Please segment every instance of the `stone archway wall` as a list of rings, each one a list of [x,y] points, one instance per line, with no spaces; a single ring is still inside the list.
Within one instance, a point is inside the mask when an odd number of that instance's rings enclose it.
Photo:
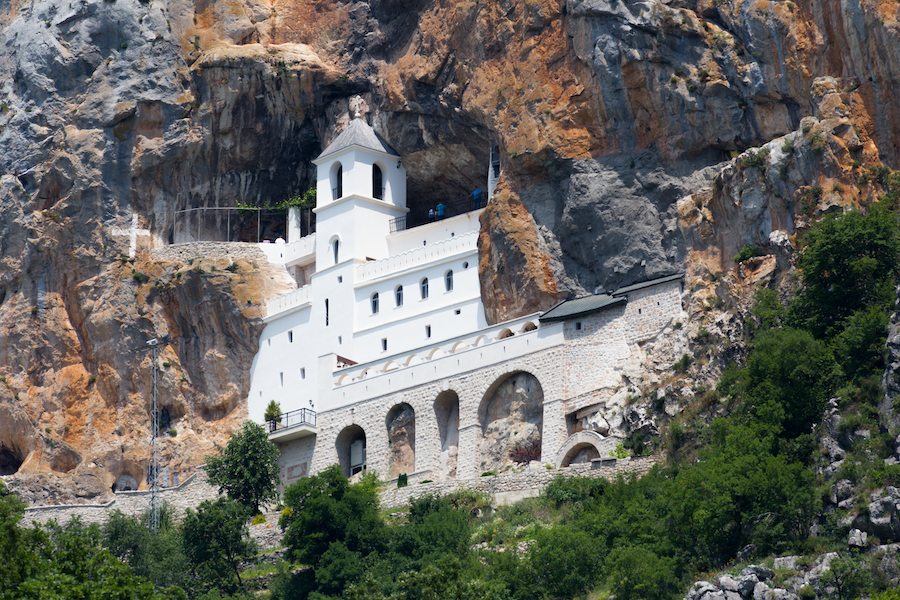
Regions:
[[[621,440],[615,437],[606,437],[596,432],[590,431],[581,431],[568,438],[557,453],[554,465],[558,467],[563,467],[584,462],[589,462],[592,458],[610,457],[616,446]]]
[[[389,462],[388,479],[397,478],[400,474],[412,474],[415,470],[415,462],[416,424],[415,411],[409,404],[404,402],[392,408],[389,412],[386,420],[389,448]]]
[[[507,472],[519,462],[540,461],[543,426],[543,390],[536,376],[526,372],[516,372],[506,376],[490,387],[482,402],[479,412],[482,434],[478,452],[477,464],[482,473],[491,471],[497,473]]]
[[[364,442],[368,441],[365,430],[358,425],[352,424],[343,428],[336,438],[334,444],[336,450],[338,461],[345,476],[351,476],[350,453],[351,444],[358,439],[362,439]],[[366,454],[368,455],[368,443],[366,443]],[[368,464],[368,456],[365,457]]]
[[[478,448],[483,437],[482,424],[479,412],[483,399],[511,375],[524,371],[537,379],[543,392],[541,444],[543,451],[541,461],[547,463],[554,461],[556,451],[568,436],[564,415],[562,365],[564,353],[562,347],[554,347],[457,375],[440,379],[317,414],[318,431],[310,472],[316,473],[340,461],[334,443],[342,429],[356,424],[366,431],[367,467],[388,478],[390,449],[386,417],[391,408],[402,403],[408,403],[414,411],[416,419],[416,440],[415,451],[416,477],[410,476],[410,483],[423,479],[441,480],[443,444],[436,400],[443,393],[457,394],[458,402],[458,429],[456,479],[467,479],[481,474]]]

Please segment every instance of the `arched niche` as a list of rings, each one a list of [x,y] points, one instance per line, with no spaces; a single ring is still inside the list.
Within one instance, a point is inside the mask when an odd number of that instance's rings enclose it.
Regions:
[[[536,330],[538,328],[536,324],[533,322],[529,321],[524,324],[520,330],[521,333],[532,331]]]
[[[364,430],[358,425],[354,424],[346,427],[339,433],[336,439],[335,444],[341,469],[345,476],[350,477],[366,469],[366,435]]]
[[[504,339],[510,337],[512,337],[514,334],[511,329],[507,328],[505,328],[498,334],[497,339],[499,340]]]
[[[438,428],[440,447],[438,474],[442,480],[455,479],[457,471],[459,438],[459,398],[456,392],[452,390],[447,390],[438,395],[434,403],[434,410]]]
[[[491,471],[504,472],[517,463],[526,463],[532,460],[540,460],[542,451],[543,408],[544,394],[541,384],[535,376],[528,372],[518,371],[500,376],[488,389],[480,403],[478,416],[481,427],[481,439],[478,454],[478,462],[481,472]]]
[[[414,409],[407,403],[401,403],[396,405],[388,412],[385,423],[387,428],[389,447],[389,457],[388,478],[393,479],[404,473],[410,474],[415,471],[416,422]]]

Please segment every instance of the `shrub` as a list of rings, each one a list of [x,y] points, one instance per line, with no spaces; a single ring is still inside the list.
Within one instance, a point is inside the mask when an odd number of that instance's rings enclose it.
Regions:
[[[794,151],[795,147],[795,143],[794,138],[786,138],[781,148],[784,153],[790,154]]]
[[[123,50],[127,49],[128,46],[126,42],[122,42],[121,47],[122,51]]]
[[[168,432],[169,436],[172,437],[176,437],[177,435],[177,429],[175,428],[170,428]]]
[[[748,244],[743,247],[734,258],[734,262],[738,264],[744,261],[759,255],[759,251],[757,247]]]
[[[541,445],[539,441],[534,439],[518,442],[511,447],[509,451],[510,460],[518,464],[526,464],[534,460],[539,460],[541,455]]]
[[[680,373],[684,373],[688,368],[692,362],[692,358],[687,354],[683,354],[681,358],[673,364],[672,368],[675,372]]]
[[[256,515],[253,519],[251,523],[251,526],[255,526],[261,524],[266,523],[267,521],[264,515],[260,513]]]
[[[496,476],[496,472],[494,471],[486,471],[481,474],[481,477]]]
[[[398,476],[397,483],[397,489],[401,488],[409,486],[408,485],[408,474],[404,473],[402,473]]]
[[[842,184],[835,182],[832,187],[833,192],[842,194],[844,192],[844,188]]]
[[[164,361],[162,364],[163,367],[167,368],[171,367],[171,365],[172,363],[168,361]]]

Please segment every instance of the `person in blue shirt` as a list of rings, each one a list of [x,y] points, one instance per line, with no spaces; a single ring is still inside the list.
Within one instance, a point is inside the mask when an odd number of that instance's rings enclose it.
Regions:
[[[437,218],[439,219],[444,218],[445,214],[446,207],[443,203],[439,203],[436,208],[437,208]]]

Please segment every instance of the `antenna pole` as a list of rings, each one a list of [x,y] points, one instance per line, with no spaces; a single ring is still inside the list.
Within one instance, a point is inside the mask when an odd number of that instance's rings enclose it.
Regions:
[[[157,533],[159,529],[159,450],[158,446],[159,426],[158,391],[158,345],[154,344],[151,348],[151,368],[152,390],[151,419],[151,435],[149,465],[149,484],[150,492],[149,515],[149,528],[152,533]]]

